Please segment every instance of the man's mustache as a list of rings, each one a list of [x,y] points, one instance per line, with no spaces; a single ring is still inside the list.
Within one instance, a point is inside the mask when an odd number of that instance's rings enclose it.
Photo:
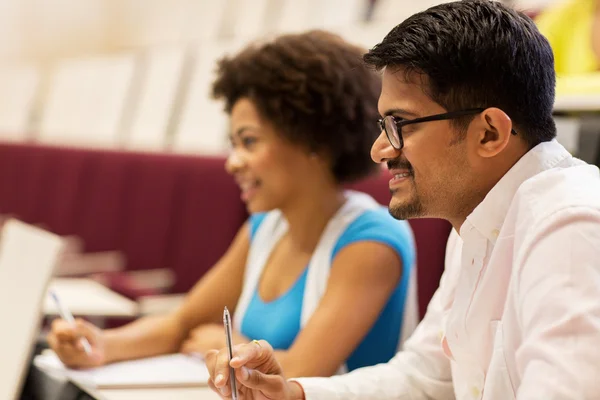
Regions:
[[[395,159],[387,161],[387,165],[388,169],[403,169],[408,170],[412,175],[413,171],[412,165],[406,160],[404,160],[397,158],[399,159]]]

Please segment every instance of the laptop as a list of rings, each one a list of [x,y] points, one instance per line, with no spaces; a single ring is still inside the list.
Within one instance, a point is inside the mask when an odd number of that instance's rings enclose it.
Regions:
[[[24,380],[29,368],[29,364],[43,317],[43,303],[53,271],[63,251],[65,241],[59,236],[19,221],[13,219],[6,221],[0,235],[0,320],[4,326],[0,345],[0,400],[15,400],[19,397]]]

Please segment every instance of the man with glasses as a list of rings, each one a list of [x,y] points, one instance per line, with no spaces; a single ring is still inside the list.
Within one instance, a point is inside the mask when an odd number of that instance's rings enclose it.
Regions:
[[[309,378],[286,381],[267,341],[238,346],[230,364],[226,352],[211,352],[207,357],[212,387],[225,398],[230,395],[228,366],[234,367],[242,399],[367,399],[453,399],[598,399],[600,369],[600,175],[598,169],[572,157],[557,141],[552,114],[555,80],[552,50],[530,19],[495,1],[475,0],[442,4],[412,16],[395,28],[363,58],[382,72],[382,90],[379,101],[381,135],[372,147],[372,158],[392,171],[390,213],[397,218],[439,217],[450,221],[454,228],[447,247],[446,271],[423,320],[404,348],[388,363],[329,378]]]

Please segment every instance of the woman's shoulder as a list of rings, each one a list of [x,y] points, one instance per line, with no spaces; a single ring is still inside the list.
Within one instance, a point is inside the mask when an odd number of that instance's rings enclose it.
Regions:
[[[410,226],[408,222],[404,220],[398,220],[391,216],[387,208],[382,206],[374,209],[366,210],[349,225],[344,234],[352,233],[360,235],[370,231],[379,232],[388,232],[397,235],[412,235]]]
[[[347,227],[340,237],[334,249],[334,255],[342,248],[352,243],[363,241],[375,241],[389,246],[399,253],[402,254],[405,262],[410,261],[414,258],[414,241],[412,231],[408,222],[403,220],[397,220],[390,215],[386,207],[378,207],[378,208],[366,210],[351,223]]]

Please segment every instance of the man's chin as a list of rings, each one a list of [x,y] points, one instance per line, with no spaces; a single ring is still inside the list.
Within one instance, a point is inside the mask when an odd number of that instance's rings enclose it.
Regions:
[[[424,217],[424,212],[421,203],[417,201],[403,202],[397,200],[392,198],[389,205],[389,211],[390,215],[396,219],[401,220],[405,220],[415,218]]]

